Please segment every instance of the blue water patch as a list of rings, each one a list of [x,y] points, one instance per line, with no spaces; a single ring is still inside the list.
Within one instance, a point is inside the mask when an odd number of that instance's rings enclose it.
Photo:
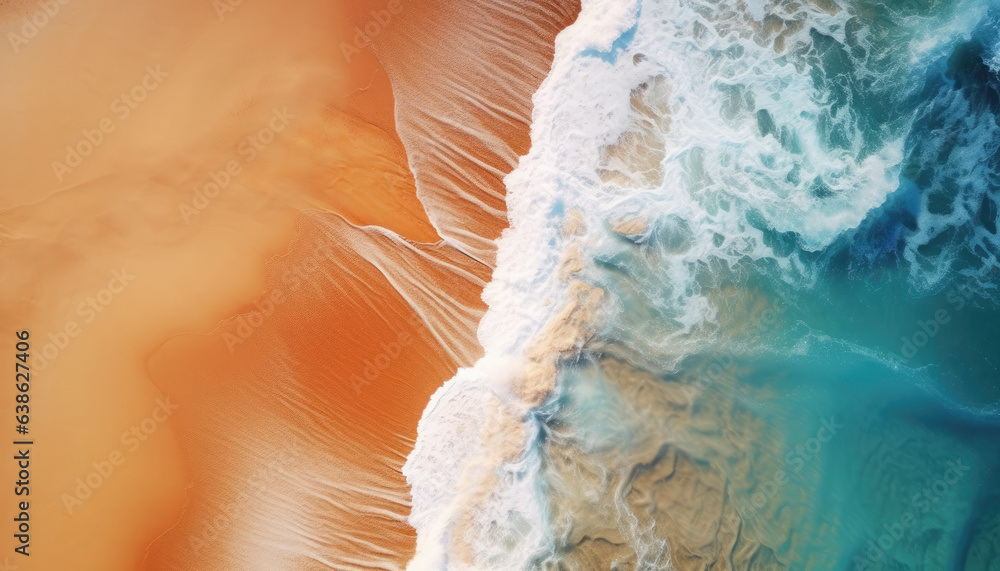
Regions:
[[[549,212],[548,215],[549,218],[560,218],[564,215],[565,211],[565,203],[561,200],[556,200]]]
[[[629,47],[634,39],[638,28],[638,20],[641,15],[642,7],[641,2],[639,2],[636,18],[636,23],[616,38],[609,50],[604,51],[593,49],[586,49],[580,53],[580,57],[592,57],[601,59],[613,65],[617,62],[618,55]]]
[[[741,136],[766,140],[766,154],[759,154],[766,184],[749,186],[754,169],[726,172],[747,141],[675,136],[688,110],[680,97],[669,101],[678,120],[661,136],[676,177],[667,191],[628,194],[645,218],[640,236],[611,232],[590,255],[588,281],[604,290],[606,304],[590,352],[564,362],[562,391],[544,420],[564,442],[600,452],[621,445],[586,471],[621,470],[619,490],[627,490],[634,474],[658,462],[647,455],[625,467],[628,445],[653,440],[690,462],[681,480],[710,474],[672,506],[686,508],[710,496],[695,528],[732,506],[741,518],[737,534],[756,544],[728,545],[726,557],[745,549],[756,554],[751,569],[1000,570],[1000,239],[997,228],[1000,193],[1000,60],[997,53],[1000,7],[923,52],[938,27],[965,22],[971,2],[873,1],[838,3],[850,16],[843,26],[809,29],[780,56],[800,69],[820,111],[791,115],[778,85],[773,100],[747,89],[743,75],[766,69],[758,57],[704,94],[707,100],[721,92],[718,108],[691,107]],[[880,194],[858,192],[843,173],[822,171],[801,157],[882,172],[857,177],[878,187]],[[580,54],[614,64],[636,39],[638,24],[623,32],[607,51],[587,50]],[[724,65],[748,57],[749,43],[727,45],[719,27],[709,43]],[[823,225],[798,223],[804,217],[831,217],[830,240],[809,240]],[[726,19],[714,2],[696,3],[699,15]],[[618,378],[610,360],[642,372]],[[647,517],[634,513],[601,514],[620,522]],[[676,475],[665,467],[650,490]],[[641,499],[648,513],[656,508],[652,492]],[[655,23],[684,38],[664,17]],[[551,485],[563,482],[553,462]],[[735,36],[743,19],[722,30]],[[635,568],[661,568],[643,559]],[[629,509],[618,495],[613,509]],[[692,28],[708,30],[708,17]],[[665,504],[678,499],[664,491]],[[552,215],[564,214],[561,200]]]

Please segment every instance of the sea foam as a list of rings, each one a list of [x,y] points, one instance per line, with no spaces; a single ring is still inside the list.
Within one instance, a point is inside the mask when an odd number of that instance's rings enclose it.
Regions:
[[[647,370],[668,374],[687,356],[722,339],[725,305],[711,289],[750,263],[795,289],[812,287],[825,270],[824,256],[853,238],[899,189],[909,138],[920,114],[911,102],[925,85],[926,68],[914,69],[913,60],[936,59],[967,37],[969,24],[984,14],[980,7],[935,28],[932,15],[890,14],[882,28],[859,19],[860,6],[822,2],[743,2],[586,0],[577,22],[558,35],[551,72],[533,98],[532,148],[506,180],[510,226],[499,241],[496,272],[483,295],[489,306],[477,333],[487,356],[446,383],[435,395],[421,419],[417,445],[403,470],[414,491],[411,522],[418,532],[418,551],[412,569],[461,568],[522,569],[552,557],[556,548],[542,468],[546,412],[559,405],[561,371],[554,372],[552,391],[542,403],[528,402],[516,390],[532,366],[530,357],[574,299],[572,284],[581,280],[606,292],[583,339]],[[933,279],[913,253],[937,226],[966,224],[970,217],[961,212],[910,235],[914,244],[906,251],[921,280]],[[523,446],[515,458],[497,456],[493,436],[499,429]],[[636,544],[634,552],[653,553],[651,567],[669,566],[668,550]],[[578,342],[575,356],[564,350],[542,354],[554,361],[592,358]],[[971,145],[995,136],[967,126]],[[581,232],[566,232],[568,219],[578,219]],[[568,255],[580,258],[574,271],[565,271]],[[968,111],[955,102],[954,118]],[[486,421],[498,413],[507,421]]]

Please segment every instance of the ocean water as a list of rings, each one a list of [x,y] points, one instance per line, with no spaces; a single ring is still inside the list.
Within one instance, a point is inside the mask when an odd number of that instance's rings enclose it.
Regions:
[[[1000,569],[1000,236],[996,233],[1000,189],[1000,2],[977,0],[841,0],[760,2],[736,0],[589,0],[577,22],[559,35],[552,70],[534,98],[531,151],[507,179],[510,227],[501,238],[496,272],[483,297],[490,306],[478,332],[487,356],[441,387],[424,413],[415,450],[403,470],[411,484],[418,551],[411,569]],[[539,361],[554,362],[552,386],[537,403],[517,390]],[[579,282],[604,292],[590,312],[573,312]],[[496,428],[521,444],[519,454],[497,455]],[[520,432],[488,419],[500,410],[519,423]],[[570,343],[551,343],[561,321],[571,329]]]

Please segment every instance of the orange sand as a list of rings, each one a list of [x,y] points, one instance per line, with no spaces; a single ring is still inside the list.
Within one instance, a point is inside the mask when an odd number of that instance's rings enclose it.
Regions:
[[[407,147],[418,187],[418,194],[438,232],[464,252],[489,264],[494,258],[494,241],[506,225],[503,177],[515,167],[519,156],[528,153],[530,142],[531,96],[547,74],[553,54],[555,35],[574,20],[579,10],[579,0],[521,0],[456,2],[445,0],[424,0],[418,10],[403,10],[398,26],[391,26],[372,38],[372,47],[386,68],[397,98],[397,122],[401,139]],[[383,7],[382,0],[359,0],[348,7],[357,24],[372,21],[372,11]]]
[[[6,80],[0,87],[0,104],[12,119],[0,141],[0,252],[3,262],[0,319],[10,331],[30,328],[36,357],[51,342],[50,359],[35,359],[32,381],[32,556],[19,569],[136,569],[182,569],[352,567],[377,560],[401,567],[413,552],[412,530],[405,523],[409,495],[399,469],[411,448],[420,414],[434,388],[479,354],[473,332],[483,308],[478,294],[489,275],[493,239],[504,224],[501,178],[526,149],[531,94],[544,76],[554,35],[575,16],[575,7],[557,9],[542,1],[520,7],[542,32],[514,33],[527,23],[492,13],[512,6],[408,2],[371,41],[387,72],[367,47],[347,60],[341,47],[356,34],[340,2],[241,2],[220,14],[211,2],[182,1],[153,5],[115,0],[68,3],[17,51],[0,49]],[[54,160],[67,164],[67,149],[103,126],[108,130],[77,167],[53,169]],[[16,31],[39,8],[32,2],[0,5],[0,27]],[[238,327],[277,290],[284,297],[244,340]],[[87,495],[76,488],[116,452],[123,461]],[[117,271],[127,283],[94,313],[79,307],[107,287]],[[349,16],[363,28],[384,5],[352,3]],[[146,79],[145,98],[123,117],[120,96]],[[229,168],[229,183],[214,197],[200,193]],[[124,432],[145,422],[154,428],[137,444]],[[269,127],[276,131],[251,154],[249,137]],[[410,245],[438,241],[435,226],[458,247]],[[177,406],[166,419],[156,408],[167,397]],[[3,397],[0,414],[13,415],[11,398]],[[8,522],[12,503],[5,499],[0,515]],[[396,94],[397,136],[389,80]]]

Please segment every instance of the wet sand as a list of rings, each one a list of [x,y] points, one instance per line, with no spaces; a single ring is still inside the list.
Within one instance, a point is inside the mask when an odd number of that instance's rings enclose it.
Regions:
[[[495,237],[503,226],[502,177],[526,149],[531,94],[545,75],[554,35],[576,15],[574,6],[406,3],[349,59],[343,48],[389,5],[305,2],[228,5],[189,1],[153,6],[107,1],[64,4],[26,43],[0,53],[9,80],[0,89],[0,101],[13,119],[0,143],[0,249],[5,263],[0,314],[9,329],[31,329],[33,342],[32,429],[38,457],[32,464],[32,568],[120,569],[362,566],[371,560],[401,568],[413,552],[414,534],[405,521],[409,495],[399,469],[412,446],[420,414],[434,388],[480,354],[475,335]],[[39,8],[25,1],[0,7],[0,26],[17,31]],[[540,27],[526,41],[514,30],[526,21],[499,15],[513,9]],[[87,478],[118,458],[108,477]]]

